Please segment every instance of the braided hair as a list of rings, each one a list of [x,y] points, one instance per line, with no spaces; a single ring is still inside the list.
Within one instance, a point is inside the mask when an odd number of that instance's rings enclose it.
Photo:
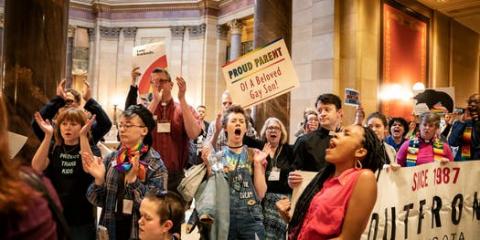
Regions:
[[[305,189],[301,196],[299,198],[294,212],[288,228],[289,235],[289,239],[296,239],[302,227],[305,215],[314,196],[322,189],[324,182],[334,174],[336,166],[328,162],[325,167],[319,171],[319,172]],[[363,169],[369,169],[374,172],[382,167],[385,160],[385,155],[382,148],[383,144],[378,139],[376,135],[370,128],[362,127],[364,131],[363,147],[368,151],[362,162]]]

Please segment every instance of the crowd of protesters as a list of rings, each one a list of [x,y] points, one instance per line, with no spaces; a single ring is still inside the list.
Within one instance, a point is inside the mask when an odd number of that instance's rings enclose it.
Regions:
[[[293,145],[288,143],[288,134],[284,123],[274,116],[267,119],[262,126],[255,126],[247,110],[235,104],[227,90],[222,96],[222,110],[210,124],[204,119],[207,106],[201,105],[194,108],[186,101],[187,83],[182,77],[172,78],[166,69],[154,69],[151,75],[152,94],[139,97],[136,79],[141,73],[137,67],[132,72],[132,82],[125,105],[117,123],[119,146],[106,156],[102,155],[97,145],[112,127],[112,123],[100,104],[93,99],[87,81],[82,92],[65,88],[65,80],[59,83],[55,96],[48,103],[32,116],[32,129],[41,142],[29,166],[22,167],[8,157],[7,114],[3,100],[0,96],[0,220],[0,239],[93,239],[106,236],[110,239],[180,239],[187,206],[191,204],[183,198],[177,187],[185,177],[185,170],[191,166],[204,165],[206,173],[202,180],[209,184],[201,194],[215,194],[223,203],[208,202],[208,198],[202,198],[198,206],[210,206],[211,222],[193,221],[200,229],[201,239],[213,239],[223,236],[233,239],[358,239],[364,230],[376,200],[377,187],[374,173],[386,165],[394,169],[414,166],[437,161],[443,164],[453,161],[480,159],[480,95],[474,93],[467,101],[468,106],[463,114],[428,112],[408,120],[397,116],[386,116],[379,112],[370,113],[366,118],[362,107],[358,106],[354,125],[342,126],[344,115],[340,97],[330,93],[320,94],[312,109],[306,109]],[[317,173],[300,197],[292,215],[290,201],[292,190],[304,181],[299,171],[312,171]],[[178,96],[171,95],[174,87],[178,88]],[[214,228],[207,226],[212,223],[217,224]],[[30,178],[37,179],[33,186]]]

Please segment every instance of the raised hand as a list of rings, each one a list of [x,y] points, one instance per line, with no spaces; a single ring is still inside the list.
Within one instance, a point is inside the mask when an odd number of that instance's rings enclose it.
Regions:
[[[134,86],[136,85],[137,78],[141,75],[140,70],[139,72],[140,67],[136,67],[132,69],[131,74],[131,85]]]
[[[86,124],[81,128],[80,132],[80,136],[87,136],[88,132],[90,131],[91,127],[92,126],[94,121],[95,121],[96,115],[94,115],[88,120],[87,120]]]
[[[356,108],[356,111],[354,124],[358,125],[362,125],[363,121],[365,118],[365,113],[363,107],[360,105],[359,104]]]
[[[218,112],[215,121],[215,130],[218,134],[221,131],[222,127],[222,119],[223,115],[222,112]]]
[[[140,156],[138,152],[135,156],[131,157],[130,162],[132,164],[132,168],[129,170],[125,176],[125,182],[129,183],[133,183],[137,178],[137,174],[139,170],[139,160]]]
[[[254,163],[259,164],[264,164],[268,155],[268,153],[263,151],[261,151],[257,149],[254,150],[254,155],[253,157]],[[270,151],[269,149],[268,151]],[[265,147],[264,148],[265,150]]]
[[[89,82],[86,80],[84,80],[84,87],[82,96],[85,101],[86,102],[91,99],[92,93],[91,95],[91,90]]]
[[[303,181],[303,177],[296,171],[292,171],[289,173],[288,180],[288,184],[292,189],[298,187]]]
[[[184,79],[182,78],[184,77],[177,77],[176,79],[178,87],[179,87],[178,94],[178,96],[179,100],[183,100],[185,98],[186,88],[186,83]]]
[[[35,120],[38,125],[45,134],[46,135],[52,136],[54,131],[54,129],[52,125],[48,119],[46,120],[43,119],[39,112],[35,112],[34,117]]]
[[[101,185],[104,183],[105,179],[105,174],[106,170],[103,161],[100,157],[94,156],[90,153],[86,152],[82,152],[81,154],[82,158],[82,164],[84,168],[89,174],[95,178],[95,184],[97,185]]]
[[[63,78],[57,86],[56,91],[56,95],[62,98],[62,99],[66,99],[66,94],[65,90],[66,80],[64,79]]]

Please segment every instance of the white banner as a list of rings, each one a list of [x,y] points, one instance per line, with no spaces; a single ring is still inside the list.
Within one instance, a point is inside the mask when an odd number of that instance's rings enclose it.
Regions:
[[[167,59],[165,50],[165,46],[163,42],[154,43],[133,47],[133,66],[141,68],[139,70],[142,74],[138,83],[138,90],[141,95],[147,94],[150,89],[150,76],[152,72],[155,68],[167,68]]]
[[[378,181],[378,190],[377,201],[362,239],[417,239],[440,240],[467,239],[467,240],[480,239],[480,161],[469,161],[465,162],[454,162],[443,165],[436,162],[415,167],[409,167],[390,172],[382,171]]]
[[[231,94],[233,102],[245,108],[253,106],[286,93],[299,85],[298,79],[287,48],[283,39],[281,39],[263,48],[249,53],[234,61],[229,63],[222,68],[227,88]]]

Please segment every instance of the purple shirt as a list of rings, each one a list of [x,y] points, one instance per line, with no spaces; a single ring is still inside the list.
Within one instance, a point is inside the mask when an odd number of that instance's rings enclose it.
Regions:
[[[416,165],[419,165],[433,162],[434,160],[434,156],[433,147],[432,143],[426,143],[421,139],[420,138],[419,145],[419,152],[418,150],[417,156]],[[403,167],[407,166],[406,165],[406,160],[408,152],[408,148],[410,143],[410,140],[406,140],[402,145],[399,150],[397,154],[397,163]],[[444,143],[443,146],[443,156],[447,158],[451,161],[453,161],[453,156],[449,146],[448,145]]]

